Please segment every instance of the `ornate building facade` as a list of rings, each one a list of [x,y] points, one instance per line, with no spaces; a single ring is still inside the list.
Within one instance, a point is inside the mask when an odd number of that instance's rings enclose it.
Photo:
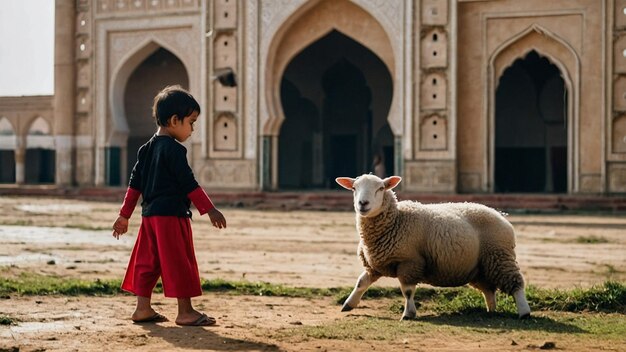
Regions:
[[[336,176],[353,176],[373,171],[372,161],[375,156],[383,160],[387,174],[402,175],[404,190],[420,192],[612,194],[626,192],[626,0],[68,0],[56,0],[55,69],[55,94],[51,97],[0,98],[0,181],[4,183],[53,183],[62,186],[124,186],[138,149],[156,130],[149,113],[154,94],[167,84],[181,84],[199,100],[202,110],[199,128],[187,145],[190,162],[202,186],[245,190],[332,189]],[[227,67],[236,73],[237,87],[222,86],[214,76]]]

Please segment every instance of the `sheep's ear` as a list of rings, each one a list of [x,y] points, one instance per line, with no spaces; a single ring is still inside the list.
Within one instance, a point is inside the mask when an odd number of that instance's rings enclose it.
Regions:
[[[347,177],[338,177],[337,179],[336,177],[336,182],[341,186],[346,189],[351,190],[353,189],[353,185],[356,179]]]
[[[389,190],[395,188],[400,182],[402,180],[401,177],[397,176],[391,176],[387,178],[386,178],[383,180],[385,187],[386,190]]]

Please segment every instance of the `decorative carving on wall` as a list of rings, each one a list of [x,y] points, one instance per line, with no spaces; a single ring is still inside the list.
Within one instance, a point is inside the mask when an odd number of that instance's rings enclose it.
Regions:
[[[248,188],[253,187],[257,184],[256,177],[256,161],[252,160],[209,160],[199,173],[202,184],[214,186],[233,188]]]
[[[608,176],[608,192],[618,192],[622,193],[626,192],[626,163],[610,163],[607,168]]]
[[[245,41],[245,65],[243,79],[245,92],[243,120],[245,124],[244,131],[245,140],[244,151],[244,157],[247,159],[254,159],[257,155],[257,122],[260,118],[257,107],[259,95],[258,84],[259,83],[258,76],[260,72],[258,60],[259,45],[258,30],[258,1],[247,1],[245,4],[245,32],[243,40]]]
[[[145,44],[152,39],[180,58],[187,67],[188,72],[196,72],[192,69],[199,67],[200,50],[198,46],[193,44],[198,40],[192,28],[182,28],[152,29],[136,31],[112,32],[109,35],[109,64],[111,69],[118,67],[123,59],[136,50],[140,49],[141,44]]]
[[[426,34],[422,39],[421,48],[421,62],[422,68],[435,68],[433,67],[441,68],[447,66],[447,45],[448,41],[446,32],[437,28],[429,31]]]
[[[453,192],[455,187],[455,182],[454,178],[455,172],[454,161],[421,161],[419,162],[407,162],[405,169],[406,184],[405,189],[409,191],[432,192]]]
[[[212,137],[214,142],[214,147],[216,151],[237,151],[237,132],[238,128],[236,119],[233,115],[222,113],[215,120]]]
[[[446,25],[448,21],[448,0],[423,0],[422,3],[421,14],[422,24],[427,25]]]
[[[213,90],[213,105],[210,119],[214,122],[210,124],[212,138],[210,145],[212,146],[210,156],[212,158],[227,158],[240,157],[240,139],[242,127],[238,113],[239,96],[241,88],[241,82],[237,82],[237,86],[231,87],[217,80],[212,86]],[[240,57],[239,42],[240,32],[237,27],[237,20],[238,6],[242,3],[237,0],[218,0],[213,3],[214,23],[213,27],[215,31],[212,50],[213,54],[212,67],[208,70],[215,76],[225,69],[233,70],[235,77],[241,77],[240,68]]]
[[[447,122],[445,118],[437,114],[433,114],[424,118],[420,128],[421,135],[420,138],[420,150],[447,150]]]
[[[237,7],[236,0],[215,0],[214,21],[214,29],[235,29],[237,26]]]
[[[404,25],[405,9],[405,5],[403,0],[353,0],[353,2],[366,9],[378,19],[383,25],[383,27],[388,28],[391,41],[395,40],[402,41],[402,35],[392,38],[392,33],[394,34],[401,33]]]
[[[171,12],[189,9],[199,9],[200,5],[200,0],[98,0],[96,9],[98,14],[138,13],[143,15],[146,11],[155,12]]]
[[[220,34],[215,38],[214,45],[214,69],[225,68],[233,68],[233,69],[237,67],[237,42],[235,34],[230,33]]]
[[[236,112],[238,103],[237,94],[237,87],[227,87],[223,86],[217,82],[213,83],[214,91],[214,98],[213,100],[214,110],[218,112],[230,111],[231,112]]]
[[[421,97],[420,101],[422,109],[427,110],[442,109],[446,109],[447,99],[447,82],[445,77],[445,73],[431,73],[425,75],[422,80],[421,87]]]
[[[612,120],[612,151],[615,153],[626,153],[626,114],[622,114]]]
[[[92,73],[93,65],[92,54],[93,38],[92,34],[93,28],[93,19],[91,6],[91,2],[87,0],[80,0],[76,2],[76,11],[75,27],[77,54],[75,58],[76,76],[76,94],[74,103],[75,105],[75,134],[80,138],[93,140],[92,98],[93,94],[92,83],[93,85]],[[85,169],[77,174],[92,174],[93,169],[87,165],[92,165],[93,155],[91,157],[81,162],[82,167],[77,169]],[[80,184],[87,184],[92,182],[93,177],[86,178],[77,176],[77,179]],[[76,148],[86,152],[84,153],[77,153],[77,156],[84,154],[94,152],[89,148],[85,149],[84,145],[76,145]]]

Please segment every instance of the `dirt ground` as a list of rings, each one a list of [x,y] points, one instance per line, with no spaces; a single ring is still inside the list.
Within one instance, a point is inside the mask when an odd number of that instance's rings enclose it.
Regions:
[[[407,349],[414,350],[530,350],[540,348],[542,341],[524,341],[524,332],[514,335],[501,333],[473,335],[463,330],[430,329],[427,334],[414,333],[390,339],[375,340],[312,338],[299,333],[297,329],[334,324],[365,317],[400,318],[388,313],[389,300],[371,300],[363,303],[363,307],[348,314],[340,312],[340,308],[331,298],[315,299],[242,296],[210,293],[194,300],[197,307],[218,318],[218,326],[207,328],[178,327],[173,323],[139,325],[130,323],[129,317],[134,305],[133,297],[121,295],[112,297],[14,296],[0,300],[0,313],[18,319],[20,324],[0,327],[0,350],[17,348],[21,351],[178,350],[230,350],[273,351],[310,350],[314,351]],[[354,214],[349,212],[269,211],[223,208],[229,227],[220,231],[211,227],[207,217],[195,216],[192,224],[196,251],[201,277],[208,279],[263,281],[301,287],[324,287],[353,286],[361,270],[356,254],[358,239],[354,226]],[[87,279],[122,278],[140,220],[138,208],[132,219],[129,233],[118,240],[112,238],[110,229],[120,204],[59,199],[2,197],[0,201],[0,276],[12,277],[24,272]],[[544,288],[588,287],[609,280],[626,281],[626,217],[622,215],[508,215],[516,229],[518,261],[528,284]],[[626,349],[626,343],[586,344],[583,337],[578,341],[569,338],[558,343],[567,350]],[[155,294],[156,308],[173,320],[176,312],[175,301]],[[397,286],[396,280],[382,279],[376,285]]]

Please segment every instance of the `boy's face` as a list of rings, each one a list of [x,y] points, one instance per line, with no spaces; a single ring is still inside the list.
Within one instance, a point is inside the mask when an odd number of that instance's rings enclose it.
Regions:
[[[170,118],[170,123],[168,127],[170,131],[171,136],[174,137],[177,141],[182,142],[186,141],[191,135],[194,130],[194,124],[197,120],[199,115],[197,111],[195,111],[190,115],[185,117],[181,120],[175,117]]]

